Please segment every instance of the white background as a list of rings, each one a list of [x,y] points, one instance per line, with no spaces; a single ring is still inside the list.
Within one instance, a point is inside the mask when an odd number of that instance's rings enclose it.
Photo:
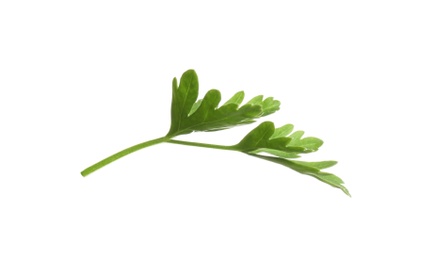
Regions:
[[[434,192],[434,126],[433,121],[435,72],[435,9],[431,1],[91,1],[6,1],[0,4],[0,259],[366,259],[435,259]],[[130,155],[84,178],[80,174],[81,170],[121,149],[166,134],[169,124],[171,80],[192,67],[199,75],[201,97],[210,88],[220,89],[225,100],[238,90],[244,90],[248,98],[261,94],[282,100],[281,111],[267,118],[279,125],[289,123],[325,141],[324,146],[306,160],[338,160],[339,164],[329,170],[343,178],[353,197],[349,198],[340,191],[307,176],[303,176],[284,167],[236,153],[167,144],[151,147]],[[234,144],[256,125],[215,133],[196,133],[182,138],[213,143]]]

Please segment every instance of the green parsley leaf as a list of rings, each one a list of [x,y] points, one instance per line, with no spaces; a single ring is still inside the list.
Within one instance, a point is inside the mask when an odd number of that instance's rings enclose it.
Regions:
[[[173,138],[177,136],[191,133],[195,131],[218,131],[241,125],[253,123],[257,119],[271,114],[279,110],[280,102],[270,97],[264,99],[263,95],[256,96],[242,105],[245,95],[243,91],[236,92],[230,99],[220,106],[221,94],[218,90],[213,89],[208,91],[202,99],[198,99],[198,90],[199,86],[197,74],[194,70],[189,70],[182,74],[179,85],[175,77],[172,83],[171,124],[168,132],[165,136],[138,144],[121,151],[83,170],[81,174],[85,176],[118,159],[138,150],[164,142],[170,143],[241,152],[251,156],[283,165],[297,172],[317,178],[321,181],[341,190],[350,197],[349,191],[343,186],[343,182],[339,177],[321,170],[336,165],[337,161],[306,162],[293,159],[305,154],[317,151],[322,146],[323,141],[314,137],[303,137],[304,131],[293,131],[293,125],[289,124],[276,128],[273,122],[265,121],[252,130],[237,144],[230,146],[182,141]]]
[[[311,162],[306,162],[291,160],[283,158],[266,156],[260,155],[253,155],[253,156],[276,163],[280,164],[298,172],[304,174],[314,177],[325,183],[337,188],[341,189],[346,195],[351,196],[348,190],[343,186],[343,182],[340,178],[335,175],[321,171],[321,169],[329,167],[334,165],[338,162],[333,161]]]
[[[177,82],[174,78],[173,85],[171,119],[171,126],[167,136],[170,137],[190,133],[194,131],[215,131],[230,128],[239,125],[247,124],[255,122],[255,119],[271,114],[279,110],[280,102],[270,97],[263,100],[263,96],[258,96],[248,102],[244,106],[239,107],[244,98],[244,91],[238,92],[226,102],[222,106],[218,107],[221,100],[221,93],[217,90],[213,89],[207,92],[203,99],[197,100],[198,92],[198,81],[197,74],[192,70],[188,70],[181,76],[180,86],[176,86]]]

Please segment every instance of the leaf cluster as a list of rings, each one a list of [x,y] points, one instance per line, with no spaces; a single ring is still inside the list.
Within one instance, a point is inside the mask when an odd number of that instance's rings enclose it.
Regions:
[[[276,128],[274,123],[267,121],[260,124],[246,135],[241,141],[236,144],[229,146],[213,144],[188,142],[174,139],[174,137],[191,133],[197,131],[218,131],[241,125],[249,124],[262,117],[272,114],[279,110],[280,102],[270,97],[265,98],[261,95],[255,97],[243,104],[245,95],[243,91],[238,92],[220,106],[221,93],[214,89],[208,91],[202,99],[198,99],[199,82],[195,70],[189,70],[182,74],[179,84],[175,77],[172,83],[171,124],[168,132],[165,136],[144,142],[128,148],[112,155],[101,161],[83,170],[81,174],[85,176],[116,160],[133,152],[162,142],[236,151],[258,158],[282,165],[302,174],[308,175],[341,190],[346,194],[350,196],[341,179],[333,174],[322,171],[338,163],[334,161],[306,162],[295,159],[304,154],[317,151],[324,142],[318,138],[312,137],[303,137],[304,131],[294,131],[293,125],[289,124]]]
[[[254,122],[257,118],[271,114],[279,109],[280,102],[271,97],[264,99],[262,95],[257,96],[252,99],[241,106],[245,95],[243,91],[238,92],[234,95],[220,107],[219,106],[221,99],[221,93],[217,90],[213,89],[208,91],[202,99],[197,100],[199,87],[197,74],[192,70],[188,70],[182,75],[179,86],[176,78],[173,79],[172,88],[171,121],[171,126],[167,136],[171,137],[190,133],[194,131],[215,131],[225,129],[239,125],[248,124]]]
[[[220,107],[221,95],[219,91],[214,89],[207,92],[203,98],[198,100],[198,78],[194,70],[188,70],[182,75],[179,86],[175,77],[173,81],[172,92],[171,126],[167,136],[172,138],[178,135],[186,134],[196,131],[218,131],[240,125],[252,123],[258,118],[269,115],[279,110],[280,102],[270,97],[263,99],[262,95],[257,96],[242,105],[244,94],[243,90],[234,95]],[[338,176],[322,171],[336,164],[336,161],[306,162],[292,159],[299,157],[303,154],[317,151],[324,144],[321,139],[314,137],[303,137],[304,131],[294,131],[294,126],[289,124],[276,128],[273,122],[265,121],[249,132],[239,143],[225,148],[245,153],[254,157],[280,164],[293,170],[316,178],[332,186],[340,189],[346,194],[350,196],[349,191],[343,186],[343,182]]]

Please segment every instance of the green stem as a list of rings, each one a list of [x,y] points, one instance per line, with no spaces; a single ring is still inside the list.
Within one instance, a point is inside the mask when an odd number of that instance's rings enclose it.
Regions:
[[[144,142],[133,146],[123,150],[104,159],[97,163],[87,168],[81,172],[82,176],[86,176],[110,163],[115,161],[121,158],[138,150],[157,144],[164,142],[170,141],[170,137],[162,137],[160,138],[159,138]]]
[[[155,139],[138,144],[123,150],[110,156],[91,166],[87,168],[81,172],[82,176],[86,176],[103,167],[106,165],[111,163],[121,158],[138,150],[157,144],[165,142],[170,143],[184,145],[200,147],[218,149],[225,150],[238,151],[234,146],[229,146],[210,144],[193,142],[177,140],[172,140],[170,136],[166,136],[159,138]]]
[[[169,143],[185,145],[192,146],[207,148],[209,148],[225,150],[237,151],[238,150],[233,147],[235,146],[228,146],[211,144],[201,143],[185,141],[177,140],[168,140],[165,142]]]

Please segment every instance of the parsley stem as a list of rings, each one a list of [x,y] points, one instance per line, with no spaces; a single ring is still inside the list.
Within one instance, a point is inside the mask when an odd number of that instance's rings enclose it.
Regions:
[[[112,155],[87,168],[81,172],[81,176],[86,176],[110,163],[115,161],[127,155],[144,148],[157,144],[162,143],[169,140],[171,138],[170,137],[163,137],[147,141],[130,147]]]
[[[192,146],[200,147],[217,149],[226,150],[237,151],[237,149],[232,146],[228,146],[211,144],[203,143],[191,142],[187,141],[175,140],[174,141],[173,139],[165,141],[168,143],[178,144]]]

